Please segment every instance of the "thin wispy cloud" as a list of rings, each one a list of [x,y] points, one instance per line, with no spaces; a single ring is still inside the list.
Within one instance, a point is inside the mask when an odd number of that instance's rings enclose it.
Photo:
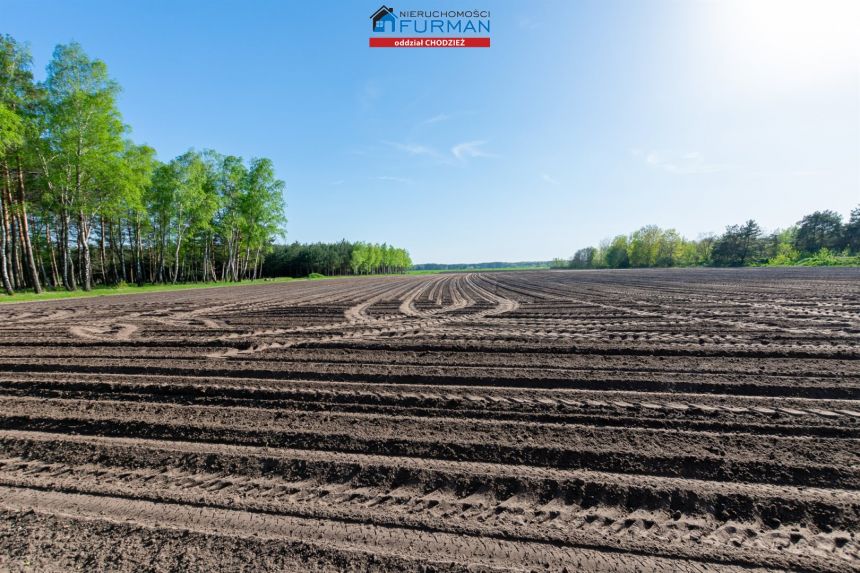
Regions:
[[[421,144],[410,142],[401,142],[383,141],[383,143],[398,150],[413,156],[424,155],[435,156],[439,156],[439,153],[431,147]]]
[[[447,121],[453,118],[453,116],[449,114],[441,113],[426,119],[420,122],[421,125],[428,125],[442,122]]]
[[[410,179],[406,178],[391,176],[377,176],[376,178],[377,180],[391,182],[403,184],[411,184],[415,182]]]
[[[463,163],[472,158],[484,158],[495,157],[496,155],[485,150],[483,147],[487,142],[482,140],[477,140],[458,143],[451,147],[450,151],[450,155],[441,152],[435,148],[421,143],[411,142],[382,141],[382,143],[392,148],[411,156],[417,157],[422,156],[434,158],[441,164],[452,164],[456,161]],[[452,155],[454,159],[450,159]]]
[[[542,180],[551,185],[556,186],[560,185],[560,182],[556,179],[548,174],[544,173],[543,172],[540,176]]]
[[[473,110],[461,110],[457,111],[441,112],[437,114],[419,121],[416,125],[416,127],[423,127],[446,122],[457,119],[476,115],[477,112]]]
[[[338,186],[343,184],[345,181],[341,179],[339,180],[337,180],[330,182],[330,185],[334,186]]]
[[[733,169],[732,165],[711,163],[707,162],[703,154],[698,152],[675,153],[653,150],[634,149],[630,152],[636,158],[644,161],[646,165],[669,173],[685,175],[694,174],[706,174],[727,171]]]
[[[748,174],[755,176],[768,177],[819,177],[830,173],[826,170],[787,170],[783,171],[752,171]]]
[[[451,153],[457,160],[464,161],[470,158],[494,157],[494,154],[485,151],[481,148],[488,142],[480,140],[478,141],[472,141],[464,142],[454,145],[451,149]]]

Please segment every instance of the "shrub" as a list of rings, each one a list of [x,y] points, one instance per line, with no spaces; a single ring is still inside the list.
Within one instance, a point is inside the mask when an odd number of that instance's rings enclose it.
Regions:
[[[799,264],[803,266],[833,266],[842,264],[842,261],[829,250],[825,247],[822,247],[817,253],[800,261]]]

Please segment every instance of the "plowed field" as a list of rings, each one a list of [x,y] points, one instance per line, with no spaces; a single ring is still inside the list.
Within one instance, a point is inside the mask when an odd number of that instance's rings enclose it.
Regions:
[[[8,305],[0,305],[0,571],[764,571],[860,571],[860,271],[853,269],[700,270],[491,273],[344,279]]]

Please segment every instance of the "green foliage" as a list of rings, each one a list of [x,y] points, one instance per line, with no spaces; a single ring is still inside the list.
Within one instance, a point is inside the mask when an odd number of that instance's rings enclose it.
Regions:
[[[28,53],[9,36],[0,36],[0,166],[15,184],[15,193],[0,194],[0,215],[16,217],[16,230],[33,221],[25,233],[0,233],[0,272],[4,290],[36,285],[40,272],[44,283],[74,291],[80,283],[87,291],[94,284],[229,280],[258,277],[264,257],[285,224],[282,181],[277,178],[272,160],[257,157],[246,163],[242,158],[192,150],[164,163],[157,161],[154,148],[130,142],[117,105],[119,85],[110,78],[105,62],[89,57],[78,43],[56,46],[43,83],[34,83]],[[18,260],[23,247],[29,255],[30,271],[26,281]]]
[[[453,263],[449,264],[431,263],[424,263],[411,266],[413,271],[470,271],[493,270],[512,270],[543,269],[550,268],[553,262],[532,261],[508,262],[496,261],[491,262],[477,263]],[[567,267],[568,261],[560,259],[556,259],[561,264]]]
[[[106,190],[105,199],[99,209],[99,214],[112,218],[119,217],[130,212],[138,213],[144,210],[144,193],[151,186],[153,174],[156,166],[155,152],[153,148],[143,145],[136,145],[129,140],[125,140],[121,153],[111,157],[112,163],[110,171],[103,180]]]
[[[630,235],[627,253],[629,263],[631,267],[649,267],[656,266],[658,252],[660,248],[660,240],[662,232],[658,226],[650,225],[635,231]]]
[[[799,253],[791,247],[790,249],[785,252],[780,252],[775,256],[768,260],[767,265],[770,266],[791,266],[796,264],[799,259]]]
[[[4,153],[8,149],[20,145],[23,141],[23,123],[20,117],[13,111],[7,108],[4,103],[0,100],[0,153]]]
[[[794,246],[794,242],[796,231],[795,226],[773,234],[770,239],[770,250],[772,254],[771,258],[767,261],[767,266],[790,266],[796,264],[802,256]]]
[[[795,238],[795,247],[800,253],[805,254],[819,253],[821,249],[836,250],[841,250],[845,243],[842,231],[842,218],[837,212],[829,211],[818,211],[806,216],[799,222]]]
[[[712,261],[715,266],[742,266],[759,261],[760,256],[759,239],[762,233],[758,224],[753,220],[748,220],[744,225],[728,225],[724,234],[715,241],[712,253]]]
[[[318,274],[327,276],[357,274],[403,273],[413,266],[408,251],[385,244],[375,244],[360,242],[352,243],[345,241],[329,244],[325,243],[276,245],[264,261],[263,272],[264,276],[293,276],[298,277]]]
[[[115,103],[119,90],[118,85],[108,77],[106,65],[102,61],[89,59],[78,43],[57,46],[47,71],[45,113],[47,124],[46,140],[52,153],[50,157],[55,184],[65,193],[72,211],[82,211],[85,216],[93,213],[104,198],[105,186],[101,183],[112,171],[114,156],[122,151],[125,128]]]
[[[571,259],[569,264],[570,268],[586,269],[587,268],[594,268],[594,260],[597,249],[593,247],[587,247],[577,251]]]
[[[851,211],[849,222],[844,226],[844,243],[849,252],[854,253],[860,253],[860,206]]]
[[[840,256],[825,248],[821,248],[818,252],[797,262],[801,266],[854,266],[860,264],[860,256]]]
[[[513,266],[491,267],[482,267],[462,268],[439,270],[416,270],[414,267],[405,274],[414,275],[445,274],[448,273],[473,273],[475,272],[486,273],[520,271],[526,271],[543,270],[553,268],[567,268],[567,261],[565,261],[565,267],[550,267],[547,263],[543,266]]]
[[[0,36],[0,156],[22,145],[25,141],[26,119],[26,99],[32,91],[32,74],[30,70],[30,54],[10,36]]]
[[[805,217],[796,225],[765,235],[756,221],[750,220],[741,225],[729,225],[721,236],[703,236],[696,240],[687,240],[673,229],[664,230],[654,225],[645,226],[628,235],[620,235],[601,243],[598,248],[590,247],[579,249],[569,261],[553,260],[553,268],[570,268],[577,269],[596,268],[722,266],[744,266],[759,265],[778,266],[801,265],[853,265],[858,263],[860,252],[860,206],[852,211],[849,223],[843,226],[839,214],[832,211],[819,211]],[[835,254],[844,250],[842,255]]]
[[[624,235],[617,235],[611,242],[607,248],[604,258],[607,268],[626,268],[629,266],[628,245],[628,238]]]

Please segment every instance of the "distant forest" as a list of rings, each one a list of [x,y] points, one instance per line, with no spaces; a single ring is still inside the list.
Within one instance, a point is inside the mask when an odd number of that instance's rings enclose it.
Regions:
[[[844,223],[841,215],[833,211],[818,211],[804,217],[793,226],[765,234],[755,220],[749,220],[742,224],[728,226],[722,234],[691,240],[684,238],[674,229],[664,229],[651,225],[642,228],[628,235],[619,235],[596,246],[580,249],[569,259],[557,259],[552,262],[553,268],[585,269],[714,266],[718,267],[807,265],[811,266],[840,265],[860,265],[860,206],[851,211],[849,221]]]
[[[460,270],[485,270],[509,268],[548,268],[550,265],[550,261],[528,261],[526,262],[492,262],[478,263],[444,264],[434,263],[418,264],[413,266],[412,270],[427,271]]]
[[[412,262],[407,250],[385,244],[375,244],[360,242],[349,242],[345,240],[338,243],[324,243],[302,244],[297,242],[289,245],[275,245],[265,259],[262,270],[263,277],[279,277],[284,276],[299,277],[317,274],[332,276],[337,275],[353,275],[387,273],[402,273],[410,269]]]

